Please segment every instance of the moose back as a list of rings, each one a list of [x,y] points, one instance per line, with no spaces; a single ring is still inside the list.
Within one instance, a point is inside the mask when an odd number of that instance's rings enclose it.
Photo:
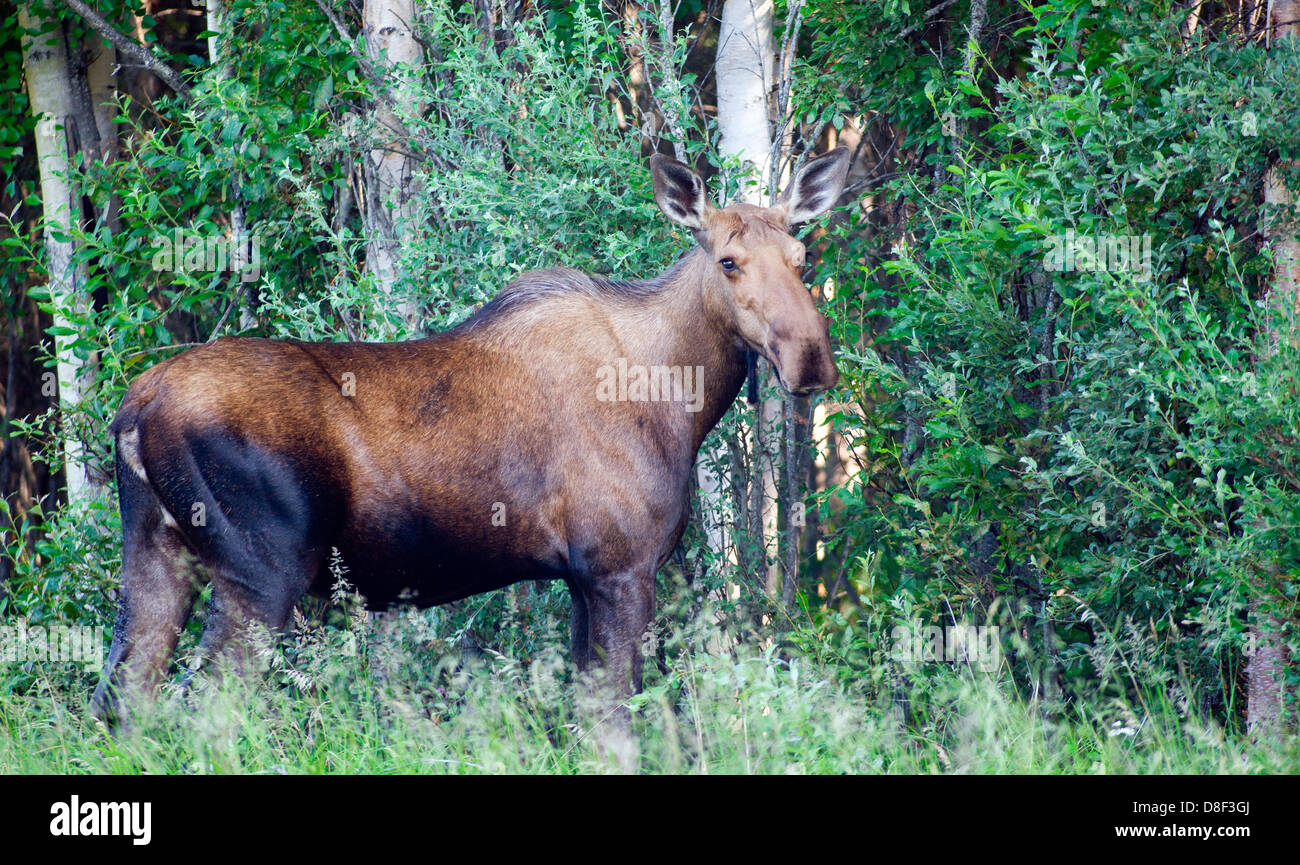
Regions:
[[[789,227],[831,208],[841,191],[850,158],[841,148],[806,162],[775,207],[711,206],[699,175],[662,155],[651,160],[656,202],[668,218],[692,231],[699,245],[656,279],[624,283],[565,269],[524,273],[462,325],[426,339],[397,343],[320,343],[225,337],[156,365],[133,382],[112,425],[124,542],[123,591],[109,659],[93,703],[100,716],[115,718],[161,683],[199,588],[210,581],[213,596],[200,645],[201,656],[243,669],[249,624],[284,628],[295,603],[307,591],[328,592],[330,551],[337,548],[355,585],[371,605],[443,603],[524,580],[562,579],[572,592],[572,655],[578,667],[600,673],[617,694],[640,686],[638,644],[654,612],[654,575],[675,547],[689,514],[689,477],[698,448],[739,392],[750,349],[767,358],[792,394],[826,389],[837,380],[826,324],[800,277],[806,252]]]

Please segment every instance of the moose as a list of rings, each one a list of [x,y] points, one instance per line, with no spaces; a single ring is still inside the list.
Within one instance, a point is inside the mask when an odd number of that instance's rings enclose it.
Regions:
[[[111,426],[124,541],[122,589],[111,649],[91,706],[98,717],[117,722],[158,691],[200,588],[210,582],[211,598],[199,648],[201,658],[247,672],[249,626],[282,630],[305,592],[329,595],[331,551],[336,549],[369,607],[441,604],[527,580],[564,580],[571,593],[571,658],[619,698],[641,688],[640,639],[653,617],[655,574],[672,553],[688,522],[690,476],[698,449],[745,382],[751,351],[768,359],[787,392],[808,395],[838,381],[826,321],[800,277],[806,250],[790,228],[831,208],[841,193],[851,158],[844,147],[806,161],[774,206],[713,206],[698,173],[662,154],[650,159],[655,201],[670,221],[691,230],[698,245],[664,273],[646,281],[619,282],[565,268],[525,272],[463,323],[428,338],[396,343],[315,342],[228,337],[185,351],[141,374],[131,385]],[[612,369],[671,370],[651,400],[642,380],[615,386],[597,373]],[[679,398],[681,371],[694,371],[695,399]]]

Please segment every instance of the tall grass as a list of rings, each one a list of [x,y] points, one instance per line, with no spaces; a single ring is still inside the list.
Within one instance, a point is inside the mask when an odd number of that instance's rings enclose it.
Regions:
[[[433,655],[402,643],[381,654],[374,634],[355,652],[345,631],[327,629],[275,656],[269,674],[182,698],[170,691],[129,730],[112,735],[86,712],[95,674],[66,668],[33,668],[22,687],[0,692],[0,773],[436,773],[583,773],[607,770],[594,744],[601,719],[575,711],[579,696],[561,649],[552,646],[526,663],[491,653],[478,660]],[[913,710],[909,715],[891,700],[870,699],[806,657],[789,657],[774,647],[763,651],[695,646],[676,650],[631,703],[644,773],[757,774],[852,773],[1257,773],[1300,771],[1300,748],[1266,751],[1155,695],[1146,695],[1141,706],[1096,702],[1047,714],[1036,701],[1022,699],[997,675],[956,668],[905,683]]]

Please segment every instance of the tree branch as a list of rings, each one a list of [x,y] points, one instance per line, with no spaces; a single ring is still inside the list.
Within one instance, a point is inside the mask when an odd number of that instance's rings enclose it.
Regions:
[[[906,28],[896,37],[899,40],[906,38],[906,37],[928,25],[930,19],[953,4],[956,0],[943,0],[945,1],[926,11],[922,17],[921,21]]]
[[[336,13],[324,0],[315,0],[315,4],[335,29],[348,52],[358,63],[363,73],[369,80],[380,88],[380,96],[390,108],[396,109],[397,104],[396,100],[388,90],[388,86],[383,77],[375,68],[367,56],[355,48],[353,38]]]
[[[187,99],[191,99],[191,90],[177,71],[157,57],[150,51],[117,30],[93,9],[80,0],[60,0],[70,9],[83,19],[91,28],[125,55],[134,59],[169,86],[179,95]]]

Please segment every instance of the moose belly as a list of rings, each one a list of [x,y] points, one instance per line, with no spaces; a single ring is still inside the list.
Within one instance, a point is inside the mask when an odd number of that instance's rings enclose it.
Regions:
[[[446,603],[527,580],[563,578],[565,568],[528,558],[459,549],[448,539],[432,539],[426,543],[401,545],[346,544],[339,549],[347,572],[345,576],[365,598],[368,606],[376,610],[405,605],[424,607]],[[331,590],[332,574],[324,573],[312,589],[321,596]]]
[[[567,573],[562,539],[539,523],[537,514],[522,514],[505,502],[486,503],[486,507],[470,506],[465,502],[443,496],[431,506],[413,507],[377,502],[353,513],[337,545],[347,571],[346,577],[366,599],[370,606],[379,608],[407,604],[423,607],[445,603],[526,580],[563,578]],[[324,571],[312,589],[319,593],[328,591],[332,575]]]

